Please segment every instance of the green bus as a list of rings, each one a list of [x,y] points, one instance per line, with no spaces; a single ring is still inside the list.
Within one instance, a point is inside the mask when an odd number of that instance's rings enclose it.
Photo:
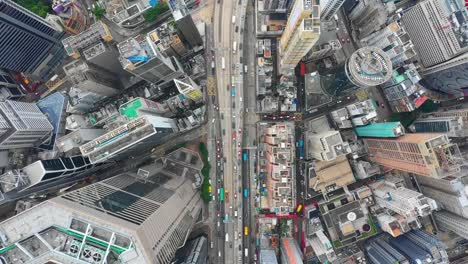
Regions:
[[[224,197],[225,193],[224,192],[224,188],[220,188],[220,190],[219,197],[220,201],[224,201]]]

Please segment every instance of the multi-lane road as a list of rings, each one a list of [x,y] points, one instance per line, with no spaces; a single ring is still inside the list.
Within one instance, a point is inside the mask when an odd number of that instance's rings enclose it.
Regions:
[[[241,51],[239,49],[241,41],[247,0],[234,1],[230,0],[216,0],[214,11],[213,27],[214,43],[213,53],[214,57],[217,89],[217,101],[219,109],[219,118],[215,118],[213,126],[219,128],[217,140],[220,140],[221,156],[223,170],[218,188],[224,187],[225,193],[225,201],[221,205],[215,216],[220,215],[216,221],[220,221],[222,226],[218,227],[218,237],[217,242],[218,260],[212,262],[221,263],[243,263],[243,257],[246,253],[242,244],[242,239],[244,232],[244,227],[242,223],[242,183],[241,172],[243,120],[243,75],[244,69],[240,62]],[[215,196],[218,191],[214,191]]]

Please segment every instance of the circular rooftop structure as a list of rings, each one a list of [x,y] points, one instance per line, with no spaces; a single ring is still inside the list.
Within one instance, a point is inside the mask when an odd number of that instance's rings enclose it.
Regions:
[[[374,47],[364,47],[354,52],[348,60],[345,68],[346,74],[352,83],[360,87],[367,87],[379,85],[384,83],[390,79],[392,75],[392,63],[388,55],[381,49]]]
[[[348,222],[349,221],[354,221],[358,218],[357,217],[356,213],[352,212],[349,212],[347,215]]]

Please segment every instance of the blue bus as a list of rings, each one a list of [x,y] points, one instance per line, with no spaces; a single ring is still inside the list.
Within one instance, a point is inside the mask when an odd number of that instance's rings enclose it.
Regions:
[[[243,154],[243,161],[247,161],[248,157],[247,153],[245,151]]]
[[[247,198],[248,198],[248,189],[246,188],[244,188],[244,197]]]
[[[235,95],[235,90],[233,88],[231,91],[232,96],[234,97]]]
[[[302,159],[303,159],[304,146],[304,142],[302,138],[301,138],[298,143],[299,151],[299,158]]]

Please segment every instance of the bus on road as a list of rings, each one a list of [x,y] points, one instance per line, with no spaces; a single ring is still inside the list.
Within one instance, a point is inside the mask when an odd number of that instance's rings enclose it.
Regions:
[[[220,188],[219,197],[219,198],[221,202],[224,201],[224,188]]]
[[[247,198],[248,198],[248,189],[246,188],[244,188],[244,197]]]
[[[225,70],[225,59],[226,58],[222,57],[222,63],[221,61],[222,67],[222,69]]]
[[[243,161],[247,161],[248,157],[247,152],[244,152],[243,155]]]
[[[245,226],[244,229],[244,235],[247,236],[248,236],[249,232],[249,230],[248,226]]]

